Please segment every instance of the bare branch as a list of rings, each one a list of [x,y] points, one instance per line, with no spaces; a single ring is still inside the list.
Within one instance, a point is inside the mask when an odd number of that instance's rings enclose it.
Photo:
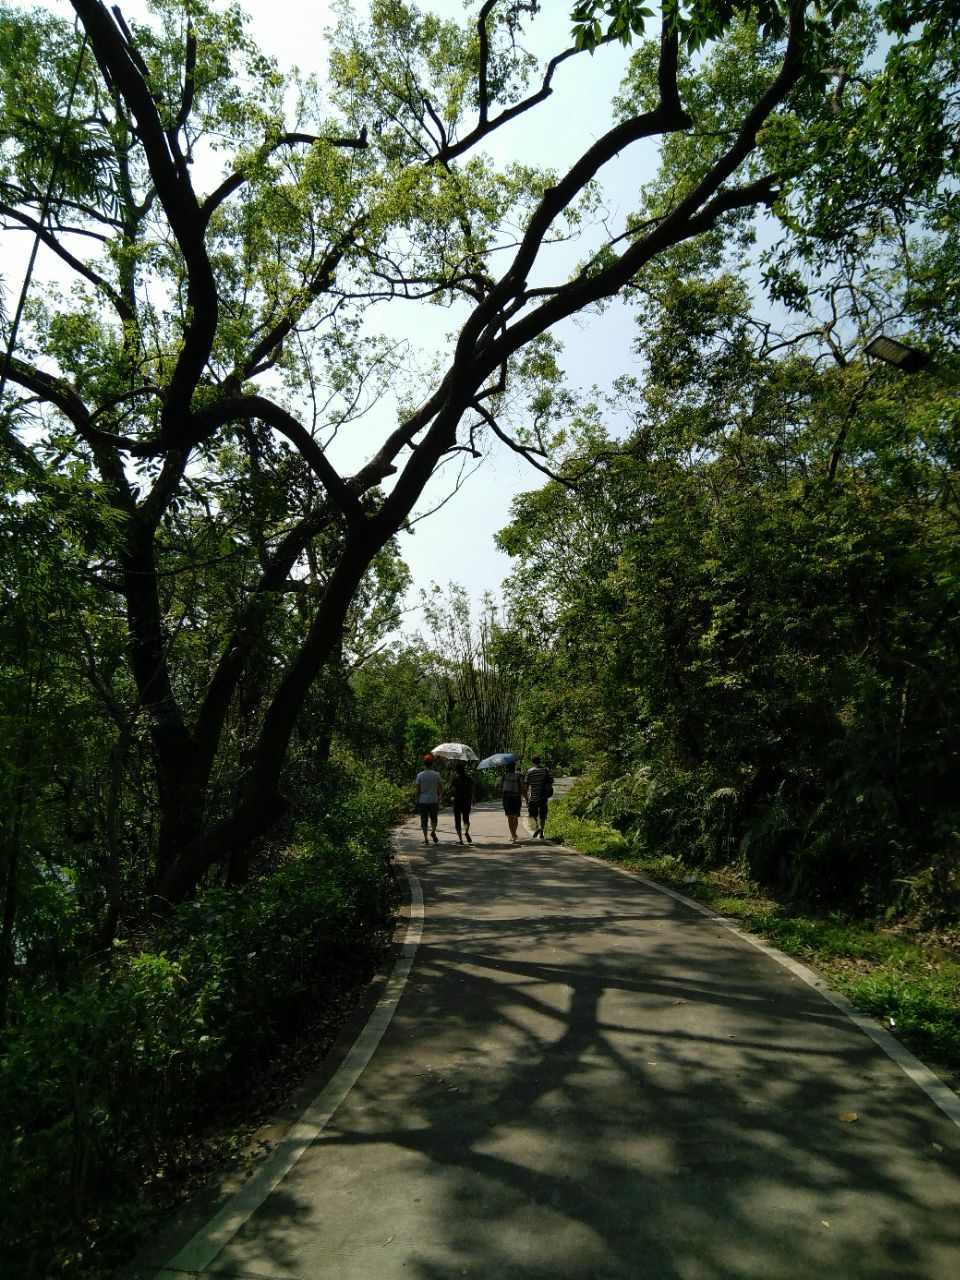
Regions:
[[[563,62],[578,55],[580,51],[570,48],[553,58],[549,63],[538,91],[503,111],[494,120],[488,120],[484,113],[475,128],[457,142],[451,144],[433,156],[433,162],[448,163],[471,149],[491,134],[545,100],[552,94],[552,80],[556,70]]]
[[[485,0],[477,19],[477,29],[479,44],[478,91],[479,109],[479,124],[484,127],[488,122],[489,101],[488,71],[489,67],[489,35],[487,27],[487,21],[498,0]]]
[[[101,456],[104,448],[112,451],[119,447],[132,452],[136,449],[138,442],[98,430],[93,424],[93,416],[76,390],[65,382],[14,357],[9,361],[8,380],[32,392],[42,401],[58,409],[71,424],[78,436],[91,446]],[[0,351],[0,357],[5,359],[7,353]]]
[[[165,446],[182,446],[184,426],[189,422],[189,406],[195,389],[203,373],[217,327],[218,295],[213,271],[204,242],[205,223],[179,150],[173,151],[147,80],[144,63],[134,46],[121,15],[118,27],[99,0],[70,0],[90,39],[97,62],[109,84],[118,93],[136,121],[136,133],[147,159],[159,199],[184,258],[187,274],[187,312],[190,318],[185,327],[184,339],[170,383],[162,412],[162,434]]]
[[[456,495],[467,481],[479,468],[479,464],[473,468],[462,467],[451,491],[429,508],[418,515],[408,519],[405,527],[410,530],[417,524],[431,517],[444,508]]]
[[[195,90],[196,36],[192,21],[188,21],[186,39],[184,82],[180,108],[173,127],[175,131],[181,130],[188,121],[193,104]]]
[[[0,213],[19,222],[74,271],[87,280],[108,299],[123,321],[132,323],[136,318],[130,309],[126,301],[107,281],[84,262],[76,257],[63,245],[50,228],[43,226],[23,212],[4,204],[0,204]],[[101,242],[105,237],[97,236]]]
[[[481,375],[512,352],[563,318],[619,291],[660,251],[711,228],[723,213],[775,199],[774,180],[769,175],[745,186],[724,191],[721,187],[753,150],[760,127],[793,87],[802,72],[801,47],[804,28],[803,7],[792,10],[790,36],[778,74],[747,115],[734,143],[693,189],[650,232],[626,249],[612,264],[588,276],[579,276],[539,307],[526,314],[500,334],[494,312],[521,286],[536,256],[539,236],[603,164],[627,143],[656,132],[685,127],[690,120],[676,117],[670,109],[662,118],[659,110],[629,120],[609,131],[582,156],[558,186],[547,192],[530,223],[524,242],[511,269],[460,334],[465,355],[467,343],[482,350]],[[484,322],[489,325],[489,335],[481,333]]]
[[[571,490],[576,487],[571,481],[553,471],[538,460],[530,449],[520,444],[501,429],[496,420],[486,407],[475,399],[470,406],[486,423],[497,437],[513,451],[524,458],[529,464],[555,482]]]

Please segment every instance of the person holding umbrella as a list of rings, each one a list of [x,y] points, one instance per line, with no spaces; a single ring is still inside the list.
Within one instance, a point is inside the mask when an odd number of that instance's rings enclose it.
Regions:
[[[459,842],[463,845],[462,827],[466,832],[466,842],[472,844],[472,839],[469,833],[470,810],[473,796],[473,784],[466,772],[466,762],[476,761],[477,757],[472,748],[463,743],[445,742],[436,746],[431,754],[433,758],[455,761],[455,771],[451,786],[455,827]]]
[[[522,800],[525,794],[525,780],[517,771],[518,756],[512,753],[498,752],[480,761],[477,766],[478,770],[494,768],[506,768],[498,787],[510,831],[511,843],[517,843],[519,839],[517,832]]]
[[[500,791],[504,812],[507,818],[510,835],[511,843],[519,843],[519,838],[517,833],[522,801],[526,793],[526,779],[517,772],[516,759],[508,762],[500,784]]]
[[[474,788],[472,779],[467,775],[465,763],[461,760],[455,763],[451,785],[452,805],[455,828],[460,844],[464,844],[464,835],[468,844],[473,844],[470,832],[470,814]]]

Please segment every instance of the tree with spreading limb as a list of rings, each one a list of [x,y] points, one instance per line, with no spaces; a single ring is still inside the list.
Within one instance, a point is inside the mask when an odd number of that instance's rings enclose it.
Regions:
[[[638,4],[577,4],[574,41],[539,68],[519,39],[540,8],[529,0],[483,0],[466,30],[395,0],[374,0],[366,26],[345,15],[334,42],[325,102],[311,79],[294,84],[256,50],[235,10],[159,0],[154,26],[130,25],[98,0],[72,0],[78,32],[40,12],[3,11],[3,129],[12,139],[0,155],[0,218],[5,233],[36,236],[72,291],[34,302],[17,349],[6,351],[3,438],[29,489],[30,468],[83,475],[112,517],[85,570],[104,600],[123,602],[133,688],[129,714],[148,729],[157,781],[159,824],[153,881],[158,900],[180,900],[214,866],[269,828],[280,812],[283,757],[312,684],[341,654],[351,608],[441,465],[478,451],[484,431],[500,437],[549,470],[549,459],[511,409],[532,375],[521,365],[558,323],[621,292],[662,252],[779,200],[778,150],[760,142],[825,109],[834,50],[829,22],[859,8],[850,1],[662,4],[634,85],[607,129],[559,176],[516,165],[497,171],[486,146],[531,112],[548,112],[558,70],[610,42],[641,34],[646,11]],[[363,415],[388,387],[402,385],[401,351],[375,331],[380,308],[425,301],[450,307],[457,326],[450,352],[418,405],[408,404],[351,473],[335,462],[337,437],[362,434]],[[567,279],[544,283],[544,245],[588,219],[593,191],[613,160],[657,139],[694,141],[684,181],[640,189],[635,213],[608,234]],[[752,54],[724,119],[685,99],[697,66],[734,31]],[[219,551],[237,567],[225,623],[216,628],[188,591],[215,591]],[[240,704],[247,708],[235,784],[226,792],[214,785]],[[189,653],[202,678],[183,676],[187,638],[207,635],[203,661]],[[43,187],[56,159],[55,199],[46,218]],[[74,107],[65,119],[66,88],[78,64]],[[264,654],[265,639],[282,630],[288,642]]]

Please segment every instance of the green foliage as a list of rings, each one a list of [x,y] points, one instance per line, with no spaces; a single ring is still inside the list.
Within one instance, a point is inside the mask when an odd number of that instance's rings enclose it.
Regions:
[[[629,855],[629,843],[622,835],[607,824],[578,814],[576,800],[569,794],[551,802],[549,813],[549,834],[552,839],[571,845],[589,855],[617,860],[626,859]]]
[[[779,254],[766,254],[771,296],[802,313],[808,338],[775,335],[746,287],[751,231],[733,217],[723,229],[659,256],[635,294],[647,382],[621,384],[636,427],[618,458],[607,441],[586,438],[577,493],[552,488],[520,499],[501,544],[528,566],[546,544],[555,569],[544,577],[556,620],[547,632],[553,660],[572,687],[579,664],[594,673],[594,686],[568,721],[588,734],[592,814],[631,834],[648,858],[674,852],[694,866],[741,860],[753,878],[829,903],[950,910],[957,869],[954,730],[958,709],[951,692],[958,637],[941,623],[957,610],[956,402],[933,382],[872,376],[851,355],[891,315],[905,314],[942,349],[953,333],[955,247],[954,151],[943,143],[944,121],[957,119],[952,68],[958,45],[932,9],[930,31],[907,30],[922,17],[882,7],[881,18],[900,34],[877,72],[875,21],[837,8],[837,66],[861,68],[855,85],[841,76],[834,100],[819,100],[800,84],[790,111],[767,122],[760,147],[788,181],[775,208],[792,228]],[[736,27],[695,67],[682,95],[694,127],[665,148],[659,195],[672,201],[695,180],[768,52],[755,27]],[[622,99],[626,111],[649,107],[656,63],[652,46],[643,46]],[[882,99],[889,113],[881,132],[891,145],[858,161],[849,150]],[[900,124],[928,96],[919,152],[902,150],[915,131]],[[818,153],[835,177],[813,172],[808,148]],[[849,200],[852,172],[868,198]]]
[[[732,262],[743,246],[710,237],[660,257],[638,295],[640,343],[649,373],[645,385],[623,380],[615,407],[631,411],[636,427],[619,448],[596,434],[583,437],[574,490],[555,484],[516,500],[512,524],[499,538],[526,572],[538,566],[548,610],[540,636],[558,695],[554,709],[593,767],[588,800],[575,801],[582,816],[610,823],[636,843],[646,858],[675,854],[694,867],[740,861],[752,879],[818,901],[864,911],[952,908],[958,866],[954,681],[960,636],[943,622],[958,609],[956,397],[932,380],[880,374],[845,356],[838,318],[832,347],[780,338],[774,347]],[[915,276],[912,245],[896,268],[862,263],[876,284],[865,305],[895,308]],[[930,291],[925,324],[934,326],[944,296]],[[843,337],[856,351],[856,330]]]
[[[136,1188],[169,1165],[185,1136],[206,1123],[258,1065],[272,1056],[301,1021],[374,965],[389,934],[393,895],[388,869],[388,833],[399,812],[398,789],[348,759],[339,765],[339,786],[324,822],[300,830],[272,873],[234,890],[212,888],[179,909],[160,931],[142,940],[117,941],[109,965],[86,965],[58,987],[45,983],[21,994],[0,1062],[0,1123],[11,1140],[2,1146],[4,1263],[25,1280],[51,1275],[56,1254],[76,1253],[96,1217],[106,1233],[136,1230]]]
[[[921,1055],[928,1055],[935,1061],[955,1070],[960,1063],[960,1019],[957,1012],[960,1007],[960,965],[924,966],[928,971],[923,973],[920,965],[915,963],[899,971],[875,973],[865,977],[853,978],[838,975],[833,980],[862,1008],[888,1023],[897,1035]]]
[[[542,7],[534,0],[482,6],[481,30],[394,0],[376,0],[364,18],[340,9],[325,79],[283,73],[254,46],[239,8],[159,0],[130,28],[131,77],[143,76],[139,106],[105,73],[112,54],[91,25],[85,57],[70,22],[4,3],[0,53],[1,225],[13,238],[34,225],[58,147],[64,153],[48,246],[72,284],[35,288],[7,394],[3,436],[21,463],[17,489],[34,499],[58,484],[79,525],[87,491],[96,497],[87,534],[64,559],[85,632],[58,636],[58,654],[73,661],[71,692],[85,684],[86,714],[70,740],[78,765],[63,767],[62,811],[83,791],[81,832],[55,831],[34,865],[68,869],[84,902],[90,937],[101,941],[130,906],[140,907],[150,879],[165,899],[185,895],[213,869],[225,823],[241,833],[285,810],[279,763],[298,732],[284,783],[300,803],[338,725],[358,751],[377,750],[398,777],[406,729],[392,712],[382,730],[343,686],[395,626],[408,576],[393,541],[435,466],[509,423],[514,441],[547,463],[589,428],[590,411],[563,387],[556,342],[544,335],[587,278],[648,296],[663,325],[648,367],[666,397],[689,385],[696,362],[719,410],[686,402],[674,439],[709,441],[750,327],[734,265],[708,279],[681,257],[749,244],[745,210],[771,203],[810,265],[832,260],[823,245],[842,231],[847,250],[864,211],[837,175],[864,174],[879,197],[869,234],[888,246],[887,214],[949,223],[955,41],[949,21],[900,4],[805,6],[804,77],[785,67],[784,98],[752,136],[783,57],[792,6],[773,0],[574,4],[579,46],[640,35],[659,15],[679,38],[678,91],[667,94],[660,173],[619,228],[604,234],[594,177],[605,143],[566,178],[518,162],[497,167],[485,139],[546,99],[550,76],[519,37]],[[481,751],[511,744],[577,763],[621,724],[595,714],[597,705],[535,634],[516,642],[488,627],[493,664],[442,653],[424,712],[449,736],[475,737]],[[425,398],[422,372],[380,334],[375,309],[392,301],[478,308],[469,341],[472,387],[450,400],[440,357]],[[419,406],[385,442],[360,450],[372,463],[353,478],[338,477],[326,455],[385,393]],[[588,231],[599,246],[558,301],[526,286],[546,241]],[[643,41],[615,110],[633,128],[672,78],[655,41]],[[955,245],[927,251],[910,308],[952,279]],[[858,114],[876,125],[885,103],[895,108],[877,166],[864,157]],[[767,269],[781,296],[799,305],[812,291],[791,265],[772,258]],[[612,278],[653,226],[649,261]],[[698,217],[678,216],[716,163]],[[896,35],[881,72],[877,59],[879,22]],[[895,146],[897,121],[918,131],[918,147]],[[600,662],[610,702],[625,673]],[[64,126],[66,99],[77,67],[76,108]],[[521,667],[534,685],[520,693],[508,677]],[[837,68],[834,95],[824,94],[823,67]],[[718,777],[707,796],[739,784]],[[602,572],[593,604],[612,587]],[[680,276],[672,309],[661,302]],[[502,366],[510,391],[491,381]]]
[[[350,845],[356,841],[369,848],[379,848],[388,832],[407,808],[408,787],[385,777],[376,760],[366,761],[356,758],[336,743],[323,777],[323,803],[315,819],[323,832],[332,842]]]
[[[947,353],[957,337],[957,3],[810,4],[795,82],[757,131],[758,101],[780,69],[792,5],[774,0],[706,0],[658,6],[678,42],[678,103],[666,103],[660,172],[607,234],[592,183],[605,139],[565,178],[522,164],[494,165],[493,131],[549,96],[520,32],[538,0],[502,3],[483,34],[396,0],[375,0],[364,22],[342,9],[326,78],[286,77],[248,38],[239,8],[160,0],[132,27],[130,77],[141,59],[143,97],[134,108],[66,20],[0,3],[0,225],[15,240],[33,227],[58,155],[49,251],[71,285],[34,288],[0,414],[0,682],[4,922],[0,1118],[15,1140],[3,1177],[21,1211],[5,1236],[23,1274],[50,1272],[39,1239],[67,1204],[73,1233],[95,1199],[163,1163],[177,1132],[275,1041],[341,966],[364,966],[385,928],[384,828],[405,803],[418,757],[443,736],[596,765],[590,785],[555,817],[596,852],[624,851],[664,872],[739,858],[755,879],[853,907],[950,911],[957,885],[957,404],[934,386],[866,373],[851,356],[890,317]],[[396,624],[407,575],[393,539],[436,468],[513,421],[514,440],[564,479],[520,500],[502,544],[522,562],[512,614],[484,610],[479,646],[463,608],[439,609],[432,653],[375,652]],[[540,331],[626,283],[638,314],[646,384],[622,382],[615,407],[633,424],[622,449],[597,426],[598,412],[562,387],[558,345]],[[452,365],[410,357],[377,333],[379,305],[420,301],[469,316]],[[769,207],[784,233],[762,260],[770,297],[801,315],[808,343],[774,337],[742,282],[756,208]],[[655,4],[578,0],[573,13],[580,48],[654,33]],[[614,112],[638,136],[671,76],[656,39],[642,40]],[[356,444],[363,415],[386,393],[411,406],[386,440],[359,441],[370,463],[354,478],[333,473],[326,449]],[[599,243],[570,283],[542,288],[545,244],[584,229]],[[156,936],[143,933],[150,892],[173,866],[172,898],[208,886]],[[269,837],[240,848],[260,814],[277,817]],[[390,772],[391,787],[363,768],[374,760]],[[119,926],[138,940],[112,948]]]
[[[603,41],[616,40],[628,46],[635,36],[642,36],[649,21],[659,15],[665,27],[676,33],[685,48],[694,52],[723,37],[738,20],[749,22],[767,37],[783,36],[793,6],[783,0],[699,0],[683,5],[671,0],[658,5],[647,4],[639,0],[576,0],[571,13],[575,41],[578,48],[593,50]],[[807,16],[807,25],[812,34],[824,39],[862,7],[857,0],[829,0],[818,5]],[[901,12],[888,16],[892,23],[905,21]],[[898,6],[880,6],[888,10]]]
[[[344,747],[371,766],[380,769],[396,783],[406,783],[408,791],[412,768],[424,753],[443,739],[442,733],[432,734],[437,727],[432,716],[422,733],[418,731],[408,740],[408,726],[430,702],[422,657],[413,650],[405,648],[398,651],[389,650],[373,656],[351,674],[343,689],[343,697],[336,723],[337,737]],[[429,739],[428,744],[418,751],[425,739]]]
[[[442,730],[436,722],[427,716],[415,715],[407,720],[405,728],[405,741],[409,761],[419,769],[423,755],[430,751],[443,740]]]
[[[522,745],[516,740],[518,702],[526,673],[524,648],[507,612],[498,607],[489,593],[485,595],[475,618],[465,589],[451,582],[444,596],[435,583],[432,594],[421,593],[421,608],[430,634],[423,643],[446,739],[466,742],[477,751],[480,758],[501,750],[523,751]]]

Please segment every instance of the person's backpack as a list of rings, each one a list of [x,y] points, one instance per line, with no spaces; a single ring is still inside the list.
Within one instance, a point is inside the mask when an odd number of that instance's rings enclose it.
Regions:
[[[514,772],[504,774],[501,787],[502,794],[507,795],[521,795],[521,782],[520,775]]]
[[[554,794],[554,789],[553,784],[554,780],[552,775],[547,769],[546,774],[542,787],[541,794],[544,799],[550,799]]]

